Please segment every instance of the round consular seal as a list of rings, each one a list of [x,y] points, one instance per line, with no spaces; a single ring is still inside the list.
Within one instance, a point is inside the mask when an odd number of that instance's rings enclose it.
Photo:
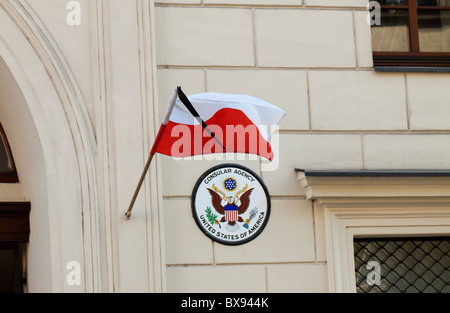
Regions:
[[[256,238],[264,229],[269,219],[271,206],[269,193],[262,179],[255,173],[246,167],[234,164],[224,164],[212,168],[205,172],[198,180],[194,188],[191,199],[191,203],[193,216],[199,228],[211,239],[224,245],[238,245],[246,243]]]

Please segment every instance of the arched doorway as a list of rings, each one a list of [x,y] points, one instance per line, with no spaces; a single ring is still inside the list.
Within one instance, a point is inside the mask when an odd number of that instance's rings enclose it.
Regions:
[[[101,290],[101,252],[99,247],[97,190],[94,154],[95,136],[77,87],[73,81],[69,69],[60,57],[57,46],[53,42],[25,2],[4,0],[0,4],[0,121],[7,134],[16,165],[19,170],[19,180],[23,188],[24,200],[33,204],[30,214],[30,236],[26,255],[27,259],[27,287],[29,292],[80,292]],[[67,265],[76,262],[80,265],[81,283],[73,285],[67,284],[66,279],[68,272]]]

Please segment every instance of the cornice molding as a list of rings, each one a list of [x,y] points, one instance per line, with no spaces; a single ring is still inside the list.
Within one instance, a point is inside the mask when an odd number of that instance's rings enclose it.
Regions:
[[[307,199],[355,198],[370,198],[374,199],[387,198],[435,198],[450,197],[450,176],[446,172],[432,171],[365,171],[350,171],[328,172],[312,173],[305,171],[297,170],[300,183],[305,190]]]

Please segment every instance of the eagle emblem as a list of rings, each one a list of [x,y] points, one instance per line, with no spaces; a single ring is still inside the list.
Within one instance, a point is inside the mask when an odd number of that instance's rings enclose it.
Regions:
[[[246,167],[234,164],[224,164],[213,167],[201,175],[194,187],[191,198],[192,215],[197,225],[204,234],[212,240],[224,245],[241,245],[254,239],[264,230],[270,215],[270,195],[261,178],[254,172]]]
[[[228,196],[214,185],[213,184],[212,188],[207,188],[211,196],[212,205],[218,214],[223,215],[220,220],[215,219],[214,223],[219,225],[220,228],[220,223],[227,223],[227,229],[231,231],[239,229],[239,227],[235,222],[244,222],[247,224],[243,225],[248,227],[249,220],[244,221],[241,215],[245,213],[248,209],[250,205],[250,196],[255,188],[248,189],[248,184],[240,191],[233,196]],[[230,179],[226,179],[224,183],[224,187],[229,190],[234,189],[236,188],[230,188]],[[226,202],[223,204],[221,203]]]

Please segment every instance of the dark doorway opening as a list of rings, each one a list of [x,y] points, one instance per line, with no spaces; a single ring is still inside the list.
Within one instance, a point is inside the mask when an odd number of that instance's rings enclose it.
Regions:
[[[22,277],[22,246],[19,244],[0,244],[0,293],[23,293],[23,285],[24,281]]]

